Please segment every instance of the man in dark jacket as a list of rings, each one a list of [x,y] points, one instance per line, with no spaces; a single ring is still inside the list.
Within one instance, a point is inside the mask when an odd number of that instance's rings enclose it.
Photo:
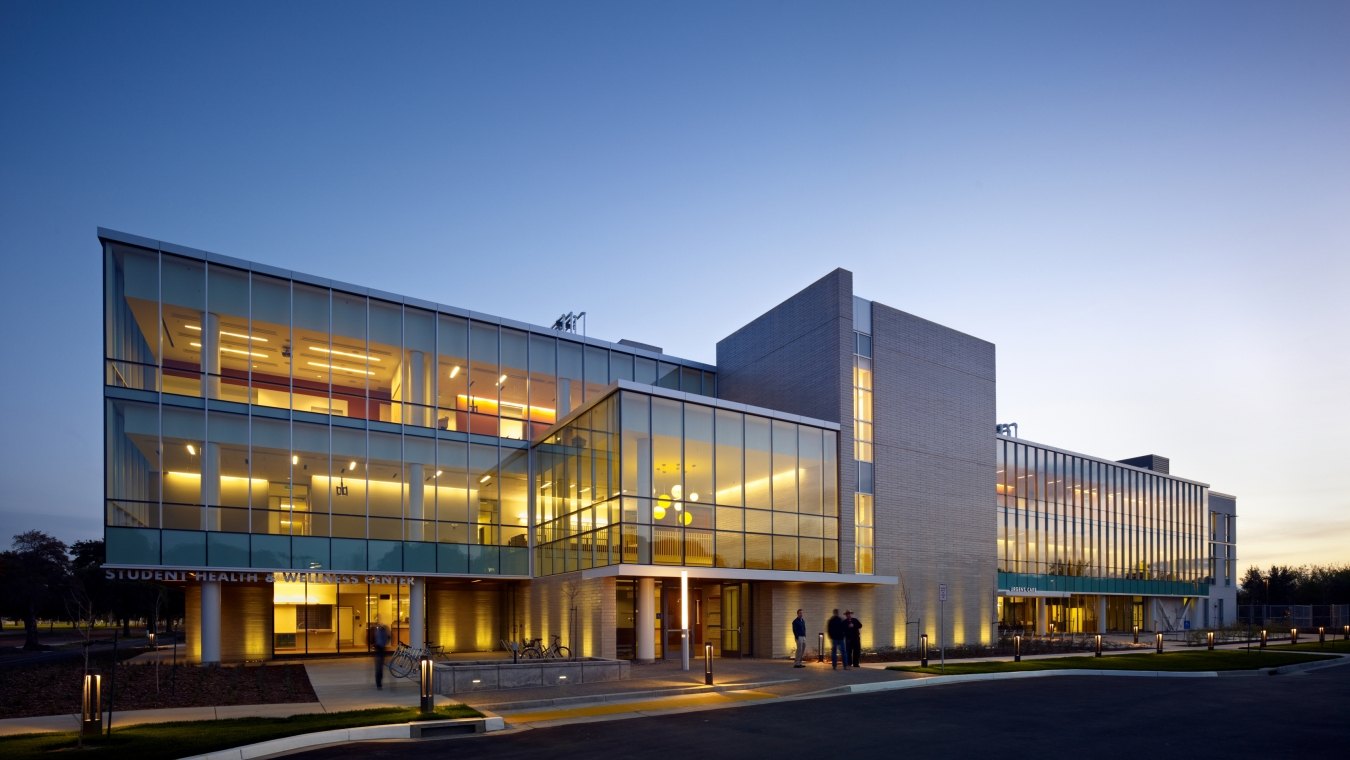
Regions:
[[[846,610],[844,624],[845,628],[847,648],[846,667],[860,668],[861,647],[860,634],[862,623],[854,617],[852,611]]]
[[[843,619],[839,614],[837,607],[827,622],[826,632],[831,642],[831,659],[832,669],[837,669],[839,657],[843,655],[845,667],[849,664],[845,638],[846,632]]]
[[[792,623],[792,630],[796,643],[796,655],[794,667],[799,668],[804,668],[803,659],[806,647],[806,626],[802,609],[798,609],[797,614]]]

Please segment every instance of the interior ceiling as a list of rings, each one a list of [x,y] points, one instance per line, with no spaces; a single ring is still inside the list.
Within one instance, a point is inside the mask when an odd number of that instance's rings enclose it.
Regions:
[[[366,381],[375,386],[390,387],[398,369],[398,355],[392,347],[334,336],[330,346],[328,333],[297,328],[288,337],[284,326],[254,320],[251,330],[247,319],[222,316],[219,321],[222,369],[247,370],[279,376],[290,376],[293,359],[296,378],[326,382],[329,370],[324,364],[332,365],[333,384],[362,387]],[[163,360],[201,364],[200,348],[191,344],[202,344],[202,312],[171,304],[165,304],[162,316]],[[128,303],[149,346],[157,346],[160,332],[153,327],[160,318],[156,302],[128,297]]]

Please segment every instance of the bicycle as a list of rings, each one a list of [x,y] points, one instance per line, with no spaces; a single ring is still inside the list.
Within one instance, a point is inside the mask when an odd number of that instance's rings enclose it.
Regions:
[[[552,637],[552,643],[546,648],[540,648],[541,638],[531,639],[521,654],[522,657],[534,659],[542,658],[547,659],[571,659],[571,652],[569,648],[560,644],[560,636],[555,633]]]
[[[404,678],[420,678],[420,661],[425,656],[429,656],[433,659],[443,659],[447,654],[444,645],[434,645],[430,644],[424,648],[414,648],[401,643],[389,660],[388,669],[392,676]]]

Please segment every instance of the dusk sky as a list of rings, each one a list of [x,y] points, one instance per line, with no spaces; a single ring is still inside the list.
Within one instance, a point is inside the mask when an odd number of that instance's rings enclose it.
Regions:
[[[711,364],[718,340],[837,266],[854,271],[856,293],[996,343],[999,422],[1018,422],[1021,438],[1112,460],[1153,452],[1171,458],[1172,472],[1238,496],[1239,573],[1252,565],[1350,562],[1350,2],[814,2],[282,3],[0,2],[0,251],[3,255],[3,438],[0,443],[0,548],[20,531],[39,528],[68,541],[102,536],[102,294],[99,226],[546,326],[564,311],[586,311],[589,336],[642,341]]]

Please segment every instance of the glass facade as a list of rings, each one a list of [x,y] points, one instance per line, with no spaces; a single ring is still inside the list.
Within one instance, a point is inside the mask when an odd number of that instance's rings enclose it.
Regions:
[[[838,534],[837,431],[659,395],[620,390],[580,413],[534,448],[536,573],[546,575],[621,563],[838,572]]]
[[[875,516],[873,447],[874,443],[873,382],[871,322],[871,302],[854,297],[854,350],[852,375],[853,381],[853,416],[854,458],[857,464],[857,485],[854,499],[854,572],[869,575],[875,573]]]
[[[431,304],[399,302],[238,262],[209,260],[105,240],[105,519],[109,564],[528,576],[528,443],[574,409],[605,394],[614,380],[634,380],[697,394],[715,394],[715,375],[703,368],[582,342],[556,332],[487,321]]]
[[[1208,569],[1207,489],[1204,485],[1124,465],[1069,454],[1022,441],[999,438],[994,442],[997,448],[996,499],[997,504],[999,589],[1027,588],[1065,592],[1190,596],[1206,594]]]

